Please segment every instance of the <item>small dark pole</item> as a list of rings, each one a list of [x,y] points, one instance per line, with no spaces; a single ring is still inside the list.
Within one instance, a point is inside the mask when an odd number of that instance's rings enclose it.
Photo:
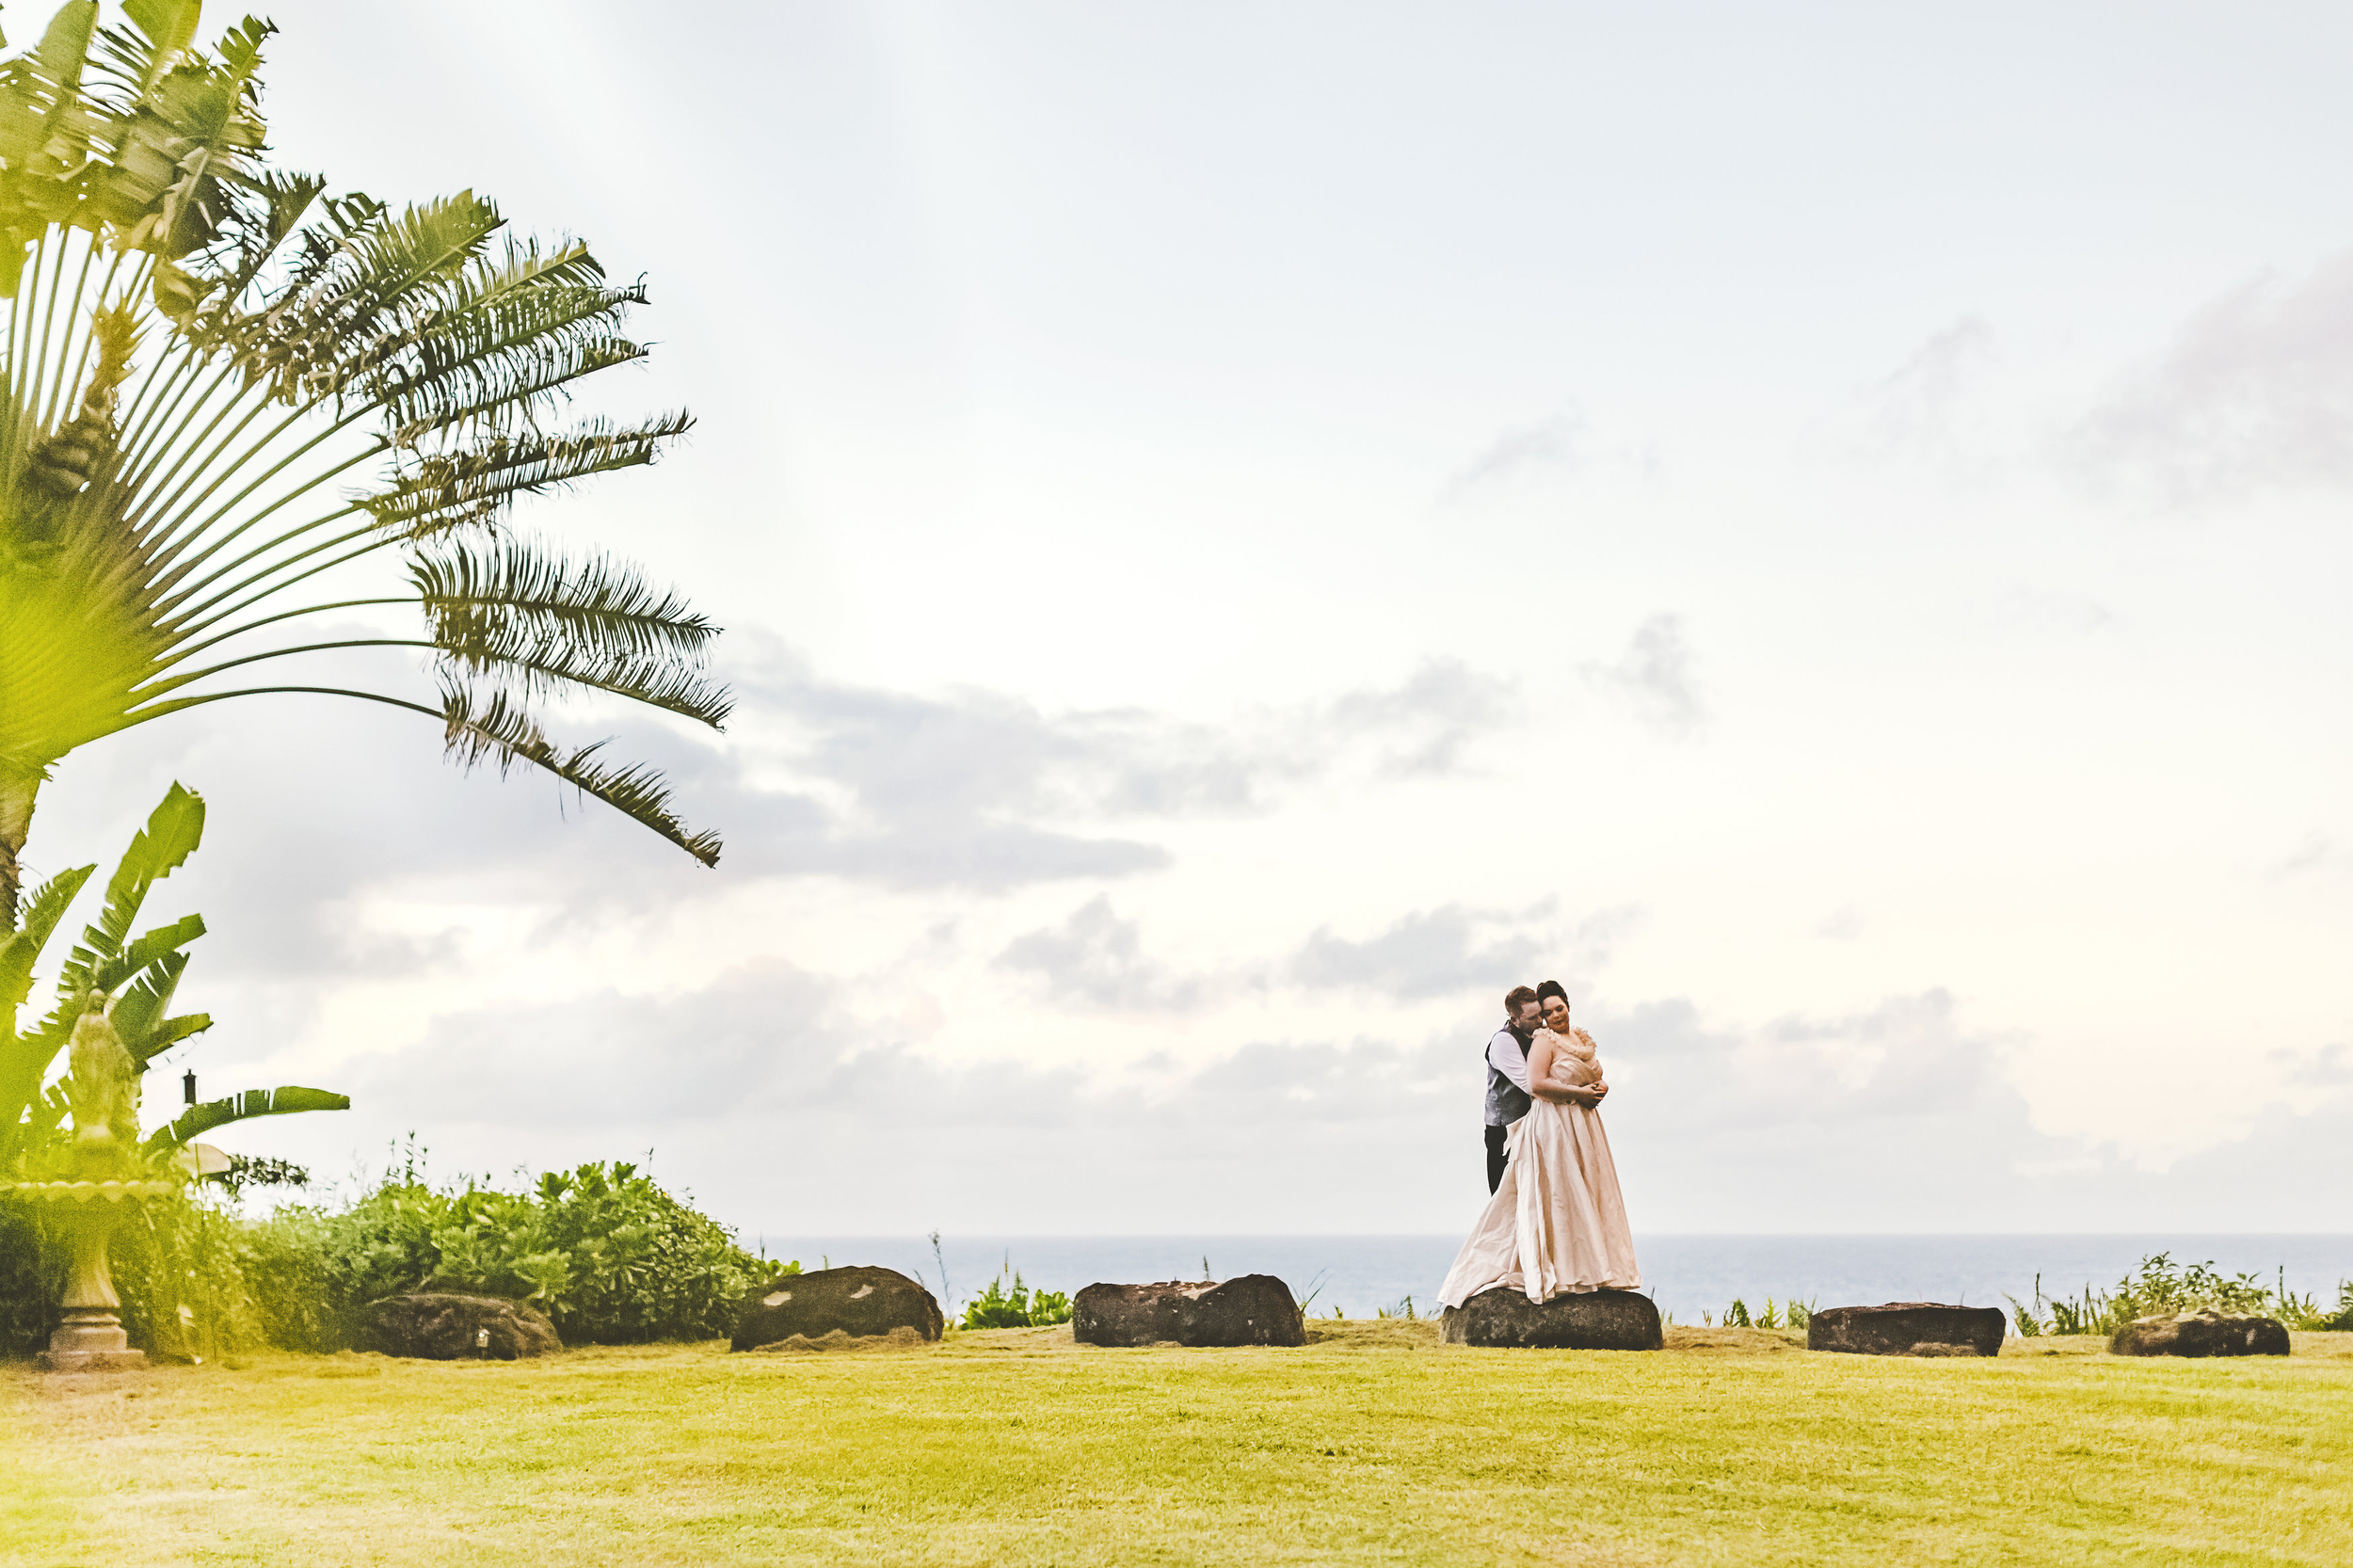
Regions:
[[[184,1094],[184,1101],[186,1105],[193,1106],[197,1104],[197,1077],[192,1069],[184,1072],[183,1080]]]

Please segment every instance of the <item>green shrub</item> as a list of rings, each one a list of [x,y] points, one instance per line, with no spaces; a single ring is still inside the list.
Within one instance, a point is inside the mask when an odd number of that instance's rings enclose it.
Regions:
[[[964,1329],[1048,1326],[1068,1321],[1073,1313],[1067,1293],[1028,1289],[1016,1270],[1008,1288],[1003,1272],[982,1293],[968,1302],[959,1326]]]
[[[2100,1291],[2088,1285],[2077,1298],[2045,1299],[2038,1274],[2031,1305],[2010,1298],[2017,1333],[2027,1337],[2042,1335],[2111,1335],[2137,1318],[2194,1310],[2274,1316],[2291,1329],[2306,1330],[2329,1327],[2340,1318],[2345,1327],[2353,1329],[2353,1285],[2341,1285],[2336,1318],[2330,1318],[2313,1297],[2297,1297],[2285,1288],[2283,1274],[2275,1288],[2265,1288],[2253,1273],[2223,1275],[2209,1261],[2182,1266],[2163,1253],[2143,1258],[2137,1273],[2127,1273],[2113,1291]]]
[[[762,1261],[737,1246],[729,1231],[665,1192],[632,1165],[593,1163],[542,1177],[529,1193],[509,1193],[474,1184],[436,1190],[410,1160],[344,1211],[289,1206],[260,1221],[242,1220],[228,1208],[229,1195],[211,1184],[191,1188],[184,1201],[149,1205],[115,1236],[111,1256],[126,1328],[136,1348],[213,1357],[264,1345],[321,1353],[346,1346],[357,1313],[373,1300],[425,1286],[496,1293],[532,1302],[548,1313],[568,1343],[620,1343],[722,1337],[731,1332],[739,1301],[756,1284],[800,1269]],[[62,1254],[22,1211],[0,1210],[0,1353],[25,1355],[42,1348],[55,1325]],[[1029,1313],[1059,1311],[1067,1318],[1067,1299],[1039,1291],[1021,1300]]]
[[[132,1346],[157,1353],[217,1356],[274,1341],[248,1285],[249,1230],[210,1192],[194,1189],[180,1200],[143,1202],[111,1240],[109,1263]],[[0,1353],[22,1357],[44,1349],[57,1320],[56,1301],[65,1278],[62,1239],[44,1233],[37,1215],[11,1206],[0,1213]]]
[[[424,1287],[474,1290],[527,1301],[546,1311],[568,1343],[622,1343],[721,1337],[731,1332],[737,1305],[752,1286],[799,1267],[767,1264],[738,1246],[729,1231],[669,1194],[630,1164],[597,1163],[542,1176],[530,1193],[510,1193],[473,1184],[444,1190],[430,1188],[410,1165],[338,1215],[309,1211],[327,1287],[327,1308],[339,1322],[382,1296]]]
[[[62,1258],[44,1246],[29,1215],[14,1204],[0,1205],[0,1356],[25,1357],[44,1349],[56,1324],[56,1303],[63,1282]]]

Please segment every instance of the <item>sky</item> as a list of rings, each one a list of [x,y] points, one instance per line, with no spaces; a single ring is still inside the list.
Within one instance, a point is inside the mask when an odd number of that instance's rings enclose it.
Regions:
[[[568,710],[558,729],[664,765],[689,823],[728,836],[715,872],[546,779],[458,772],[414,716],[295,696],[226,703],[73,755],[46,792],[24,858],[37,872],[113,856],[173,778],[209,801],[206,846],[149,906],[211,923],[181,994],[220,1022],[176,1056],[214,1093],[292,1082],[350,1092],[352,1112],[244,1123],[216,1143],[299,1160],[349,1191],[411,1134],[445,1176],[633,1158],[748,1235],[1459,1231],[1482,1203],[1480,1054],[1511,985],[1561,979],[1609,1071],[1609,1127],[1637,1232],[2341,1230],[2353,1120],[2351,618],[2342,609],[2353,551],[2353,103],[2341,88],[2353,13],[2323,5],[911,5],[286,4],[265,100],[279,158],[396,202],[466,187],[494,195],[520,232],[584,234],[616,275],[648,280],[649,364],[606,376],[582,413],[690,407],[697,427],[664,463],[524,507],[518,528],[634,560],[728,628],[716,663],[739,704],[723,738],[616,706]],[[398,657],[366,668],[386,687],[431,687]]]

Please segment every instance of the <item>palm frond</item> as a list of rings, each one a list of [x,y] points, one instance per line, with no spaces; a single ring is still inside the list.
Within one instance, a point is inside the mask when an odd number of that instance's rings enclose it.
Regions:
[[[141,1061],[195,1030],[191,1029],[160,1044],[154,1039],[191,955],[176,949],[160,954],[135,981],[119,994],[109,1010],[109,1017],[122,1042],[136,1059]]]
[[[150,929],[113,953],[92,951],[87,956],[79,946],[67,966],[69,983],[77,975],[91,988],[109,995],[144,971],[165,965],[179,956],[182,947],[206,935],[207,928],[201,915],[189,914],[166,925]]]
[[[673,591],[659,591],[634,570],[600,555],[578,559],[548,552],[530,539],[502,538],[478,547],[465,541],[442,540],[413,554],[408,565],[436,643],[455,649],[470,637],[495,635],[538,638],[560,634],[601,652],[700,662],[719,629]]]
[[[144,1146],[152,1152],[182,1144],[219,1127],[254,1117],[309,1112],[349,1110],[351,1101],[348,1096],[300,1086],[283,1086],[274,1090],[253,1090],[194,1107],[147,1138]]]
[[[75,895],[96,870],[94,864],[61,872],[38,888],[25,905],[23,920],[0,946],[0,1024],[12,1020],[13,1011],[29,998],[33,969],[45,944]]]
[[[541,493],[596,474],[651,463],[658,458],[662,444],[691,428],[692,419],[680,411],[626,428],[600,419],[566,435],[498,437],[473,451],[423,457],[388,488],[360,501],[385,530],[415,540],[464,528],[489,526],[502,519],[517,496]]]
[[[34,48],[0,62],[0,297],[9,301],[0,363],[0,913],[13,914],[30,803],[59,760],[88,742],[212,701],[280,691],[330,692],[441,716],[458,752],[552,768],[710,859],[717,840],[679,827],[650,769],[610,767],[548,744],[524,715],[524,703],[558,690],[605,690],[716,725],[727,713],[727,695],[699,673],[710,624],[601,559],[511,570],[487,553],[420,566],[442,577],[426,610],[443,675],[470,694],[437,710],[388,695],[317,684],[217,691],[217,674],[258,658],[318,657],[334,645],[310,638],[181,675],[195,649],[287,618],[268,607],[314,577],[357,570],[472,528],[498,536],[516,499],[652,460],[690,425],[684,415],[553,429],[557,407],[584,377],[645,357],[626,320],[647,298],[642,283],[615,284],[584,243],[508,238],[496,205],[470,191],[394,210],[359,191],[328,198],[323,179],[267,168],[259,72],[271,24],[248,18],[206,50],[196,45],[199,0],[125,0],[126,24],[101,29],[95,0],[70,0]],[[128,928],[111,904],[88,960],[120,960]],[[339,507],[328,499],[350,469],[383,462],[384,473]],[[357,584],[312,597],[338,605],[378,597]]]
[[[442,694],[446,753],[469,769],[486,761],[494,762],[503,776],[519,763],[528,763],[602,801],[678,845],[707,866],[715,866],[722,847],[721,836],[712,830],[690,835],[670,807],[669,795],[659,772],[642,763],[609,768],[595,759],[606,743],[595,743],[566,752],[551,742],[536,719],[502,691],[477,708],[474,694],[458,682],[445,682]]]
[[[106,888],[104,905],[65,965],[60,979],[60,994],[93,985],[106,991],[155,957],[203,933],[200,918],[192,917],[196,928],[174,940],[167,936],[186,921],[140,937],[144,956],[118,976],[112,968],[126,959],[124,941],[152,886],[177,869],[200,843],[205,813],[202,798],[175,782],[129,846]],[[113,976],[111,984],[97,978],[102,969]]]

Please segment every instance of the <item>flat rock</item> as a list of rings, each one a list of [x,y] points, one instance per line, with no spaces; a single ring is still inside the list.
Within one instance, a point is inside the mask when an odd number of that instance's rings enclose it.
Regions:
[[[837,1332],[850,1339],[888,1337],[900,1329],[910,1330],[927,1343],[941,1338],[945,1320],[936,1300],[920,1282],[890,1269],[874,1266],[849,1266],[777,1277],[745,1296],[730,1348],[739,1352],[778,1344],[796,1337],[811,1343]]]
[[[536,1356],[563,1350],[558,1333],[546,1316],[526,1304],[503,1298],[449,1292],[414,1292],[378,1300],[361,1310],[354,1336],[358,1349],[393,1356],[442,1360],[483,1358],[507,1360]]]
[[[1306,1343],[1303,1314],[1288,1284],[1270,1274],[1248,1274],[1222,1282],[1176,1281],[1143,1284],[1095,1283],[1079,1291],[1073,1304],[1073,1333],[1077,1343],[1134,1348],[1170,1341],[1184,1347],[1298,1346]]]
[[[1531,1303],[1523,1292],[1509,1287],[1495,1287],[1443,1313],[1443,1337],[1449,1343],[1482,1347],[1629,1351],[1658,1351],[1663,1346],[1663,1329],[1656,1305],[1648,1296],[1630,1291],[1609,1289],[1558,1295],[1541,1304]]]
[[[2113,1334],[2107,1349],[2114,1354],[2142,1356],[2164,1355],[2192,1357],[2290,1354],[2291,1345],[2288,1330],[2278,1320],[2259,1315],[2233,1315],[2208,1310],[2137,1318]]]
[[[890,1331],[888,1336],[854,1337],[838,1329],[814,1339],[796,1334],[782,1341],[755,1347],[756,1353],[778,1353],[785,1354],[906,1350],[919,1349],[930,1343],[918,1330],[904,1325]]]
[[[2000,1309],[1926,1303],[1904,1303],[1823,1308],[1811,1313],[1808,1328],[1808,1350],[1847,1353],[1930,1357],[1998,1355],[2009,1323]]]

